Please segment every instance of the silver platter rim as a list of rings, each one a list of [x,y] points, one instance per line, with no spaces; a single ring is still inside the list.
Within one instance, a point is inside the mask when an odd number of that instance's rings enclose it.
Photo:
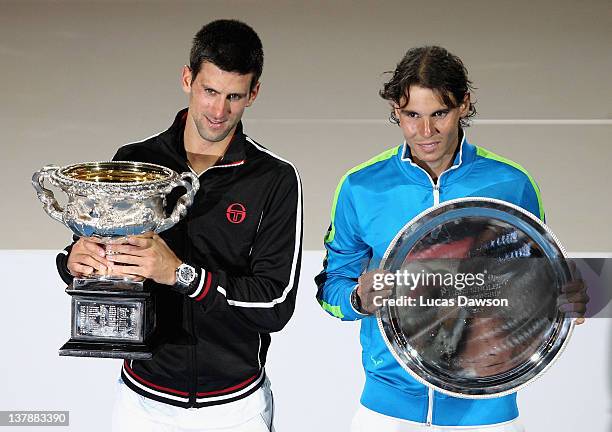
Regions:
[[[418,382],[436,391],[449,396],[465,399],[488,399],[501,397],[515,393],[540,378],[557,360],[565,350],[575,328],[575,319],[565,319],[561,329],[565,331],[564,340],[553,357],[539,372],[524,382],[512,388],[494,393],[468,394],[452,391],[433,384],[427,381],[406,365],[394,348],[385,331],[380,309],[376,314],[377,324],[382,337],[387,347],[400,366],[406,371]],[[423,211],[414,217],[400,229],[387,248],[378,268],[383,269],[389,256],[397,242],[406,230],[423,217],[446,206],[466,202],[476,202],[491,203],[509,207],[523,214],[537,224],[548,233],[558,248],[564,259],[568,258],[567,252],[553,232],[537,217],[520,207],[507,201],[484,197],[464,197],[442,202]]]

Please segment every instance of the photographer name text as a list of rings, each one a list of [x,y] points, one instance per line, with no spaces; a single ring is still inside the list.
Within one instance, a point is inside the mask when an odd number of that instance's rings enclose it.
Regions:
[[[509,307],[509,300],[505,298],[472,298],[460,295],[455,298],[430,298],[423,296],[414,297],[404,296],[396,298],[385,298],[381,296],[376,296],[373,298],[374,304],[379,307],[451,307],[457,306],[480,307]]]

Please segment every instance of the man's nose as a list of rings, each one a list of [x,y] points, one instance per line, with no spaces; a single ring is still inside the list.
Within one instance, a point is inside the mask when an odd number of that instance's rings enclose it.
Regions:
[[[229,103],[226,98],[219,94],[213,101],[211,106],[212,114],[216,119],[220,119],[224,117],[228,107]]]
[[[422,118],[421,127],[421,135],[424,137],[430,137],[433,135],[435,131],[435,127],[434,122],[431,118],[427,117]]]

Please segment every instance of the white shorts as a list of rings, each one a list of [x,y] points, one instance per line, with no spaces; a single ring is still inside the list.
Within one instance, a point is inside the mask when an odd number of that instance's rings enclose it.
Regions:
[[[120,378],[117,385],[116,398],[113,410],[112,427],[112,432],[132,432],[136,431],[159,432],[192,432],[196,431],[207,432],[274,432],[273,423],[274,406],[272,393],[268,378],[257,391],[242,399],[224,404],[207,407],[186,409],[159,402],[139,395],[126,386]]]
[[[428,426],[424,424],[387,416],[371,410],[361,405],[352,419],[351,432],[449,432],[453,431],[470,432],[524,432],[524,429],[517,420],[492,425],[476,426]]]

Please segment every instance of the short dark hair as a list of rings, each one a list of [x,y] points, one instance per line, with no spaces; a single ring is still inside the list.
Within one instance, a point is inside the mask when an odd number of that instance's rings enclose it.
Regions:
[[[190,55],[190,66],[192,73],[192,81],[200,71],[203,62],[209,62],[227,72],[234,72],[244,75],[253,73],[251,88],[252,90],[260,78],[263,68],[263,50],[261,40],[255,31],[245,23],[235,20],[216,20],[203,26],[194,37]]]
[[[468,78],[467,70],[462,61],[456,56],[439,46],[424,46],[408,50],[394,71],[385,72],[393,75],[391,79],[383,85],[383,89],[378,93],[382,98],[389,101],[402,108],[409,103],[409,89],[411,85],[416,85],[433,90],[442,100],[447,107],[454,108],[460,105],[466,94],[474,90],[472,83]],[[469,120],[477,113],[474,104],[471,100],[468,115],[460,120],[459,124],[463,127],[469,126]],[[399,120],[392,109],[389,119],[392,123],[399,124]],[[401,104],[403,97],[405,104]]]

